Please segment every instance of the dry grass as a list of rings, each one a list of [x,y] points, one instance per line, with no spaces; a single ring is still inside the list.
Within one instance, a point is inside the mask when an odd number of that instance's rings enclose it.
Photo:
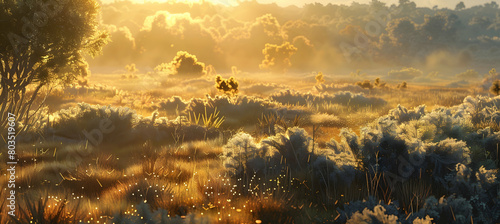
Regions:
[[[152,142],[123,146],[105,145],[89,153],[76,166],[66,159],[68,155],[82,149],[82,145],[75,144],[70,148],[68,143],[46,140],[41,144],[19,144],[18,157],[22,168],[19,172],[18,183],[22,188],[38,192],[68,192],[67,203],[46,209],[54,200],[44,199],[31,203],[23,202],[23,209],[47,220],[62,223],[74,222],[64,214],[77,206],[83,213],[77,217],[86,221],[110,221],[113,214],[137,214],[136,205],[146,201],[152,210],[166,209],[171,217],[180,216],[203,218],[219,223],[254,223],[258,220],[263,223],[310,223],[333,222],[338,215],[336,209],[347,203],[373,196],[386,202],[398,200],[406,214],[416,213],[422,206],[424,198],[432,194],[441,194],[440,189],[434,190],[433,182],[425,178],[410,180],[390,190],[382,174],[356,176],[351,186],[313,179],[312,171],[306,168],[292,175],[289,170],[269,170],[258,175],[244,175],[234,178],[226,173],[221,161],[222,147],[236,130],[228,130],[223,137],[204,141],[185,141],[179,137],[175,143],[160,145]],[[398,104],[410,108],[423,104],[430,110],[438,106],[451,106],[459,104],[469,92],[465,90],[411,86],[405,90],[372,91],[369,96],[379,97],[387,101],[388,105],[380,108],[366,107],[357,108],[330,103],[313,106],[288,105],[286,109],[299,109],[310,112],[314,116],[286,120],[284,115],[272,114],[255,114],[256,126],[251,128],[257,137],[273,136],[275,126],[289,127],[300,126],[310,133],[314,133],[314,140],[321,148],[332,138],[339,141],[341,128],[351,128],[358,136],[361,127],[383,115]],[[178,92],[174,83],[166,83],[173,86],[166,90],[153,89],[142,92],[131,87],[126,95],[119,93],[119,103],[115,94],[105,89],[88,94],[76,93],[70,97],[56,91],[51,97],[50,106],[54,108],[80,100],[95,103],[130,106],[144,115],[150,115],[152,111],[151,102]],[[191,123],[197,123],[209,128],[220,128],[224,120],[217,111],[211,114],[189,114]],[[491,127],[496,131],[500,131],[500,125],[484,121],[480,127]],[[300,89],[306,89],[315,83],[302,82],[296,85]],[[201,91],[183,96],[200,95]],[[5,223],[5,217],[0,215],[0,222]]]

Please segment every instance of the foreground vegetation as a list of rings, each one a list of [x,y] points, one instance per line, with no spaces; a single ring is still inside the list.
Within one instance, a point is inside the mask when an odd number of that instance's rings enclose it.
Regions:
[[[368,93],[361,87],[359,93],[318,91],[327,87],[319,85],[308,93],[290,90],[277,92],[266,97],[221,95],[187,100],[177,97],[162,100],[149,95],[149,103],[129,102],[127,93],[101,88],[78,90],[67,88],[55,91],[51,103],[56,104],[65,98],[80,99],[98,96],[107,102],[121,97],[121,104],[134,108],[92,105],[81,103],[53,113],[46,113],[33,128],[19,136],[18,155],[20,169],[17,181],[19,188],[19,223],[35,222],[66,223],[210,223],[214,222],[231,223],[346,223],[374,222],[395,223],[492,223],[500,220],[500,193],[498,180],[500,129],[498,113],[499,97],[469,96],[467,91],[411,87],[405,90],[387,87],[371,89]],[[100,127],[102,119],[109,122],[113,128],[107,131]],[[14,223],[9,217],[1,215],[2,223]],[[74,95],[61,94],[73,90]],[[428,102],[432,107],[423,106]]]

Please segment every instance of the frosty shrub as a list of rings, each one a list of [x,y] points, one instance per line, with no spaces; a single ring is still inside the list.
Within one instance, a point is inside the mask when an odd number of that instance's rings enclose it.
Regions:
[[[354,154],[348,144],[344,136],[341,143],[338,143],[336,140],[332,139],[327,143],[325,149],[321,148],[314,153],[318,156],[317,157],[313,164],[315,172],[317,174],[318,178],[324,181],[330,181],[334,183],[342,182],[344,184],[348,186],[352,183],[358,171],[358,165],[357,160]],[[329,180],[325,179],[329,177]]]
[[[276,135],[264,139],[259,142],[255,142],[254,138],[248,134],[241,132],[233,136],[223,148],[224,150],[222,157],[224,165],[227,171],[234,176],[244,173],[260,173],[263,171],[269,175],[279,174],[279,171],[285,169],[289,170],[293,176],[297,175],[301,175],[305,172],[313,171],[313,178],[320,181],[350,185],[358,171],[358,165],[354,155],[348,145],[348,141],[344,139],[341,144],[332,139],[328,144],[326,148],[321,148],[313,144],[312,139],[303,128],[294,127],[286,130],[279,131]]]
[[[272,147],[279,152],[280,156],[284,158],[287,165],[293,170],[300,171],[307,167],[309,158],[313,147],[312,139],[303,128],[294,127],[289,129],[284,133],[280,133],[275,136],[272,136],[264,140],[263,139],[263,143]]]
[[[343,126],[341,125],[345,122],[338,117],[334,115],[325,113],[315,113],[317,114],[312,114],[310,117],[310,122],[315,125],[328,126]]]
[[[425,114],[425,105],[421,106],[418,107],[412,110],[409,110],[404,107],[398,104],[397,108],[393,109],[389,111],[388,116],[391,120],[395,120],[399,123],[405,122],[418,119],[423,115]]]
[[[432,196],[426,199],[422,209],[413,216],[415,218],[422,218],[428,216],[433,219],[433,222],[440,223],[470,223],[471,218],[472,214],[472,207],[470,203],[464,198],[460,197],[456,197],[452,195],[446,198],[443,195],[439,200]]]
[[[67,95],[71,95],[75,96],[80,95],[87,95],[98,96],[113,97],[118,94],[119,94],[119,90],[114,87],[112,87],[104,85],[95,85],[95,84],[90,86],[72,85],[66,86],[61,89],[56,89],[56,91],[62,91],[63,94],[67,96]],[[54,93],[52,94],[58,94],[56,93],[58,92]]]
[[[221,157],[222,158],[224,167],[234,176],[246,171],[251,173],[261,171],[266,168],[266,162],[273,157],[272,152],[268,151],[266,147],[262,147],[260,143],[255,143],[254,138],[250,135],[243,132],[239,132],[233,136],[223,148],[223,153]]]
[[[415,218],[417,219],[413,220],[413,224],[432,224],[433,218],[430,218],[430,216],[426,216],[425,218]]]
[[[386,172],[398,173],[398,156],[408,156],[408,148],[404,140],[398,137],[396,131],[390,129],[395,129],[395,123],[382,121],[379,124],[376,129],[366,127],[361,130],[361,136],[360,140],[361,146],[356,146],[360,148],[359,154],[362,158],[365,165],[371,170],[375,172],[381,171]]]
[[[458,141],[455,139],[448,138],[448,139],[443,140],[436,144],[429,144],[426,150],[427,159],[433,166],[433,172],[441,177],[443,173],[454,168],[457,163],[465,164],[469,164],[471,162],[469,149],[464,141]]]
[[[425,112],[425,106],[420,106],[410,110],[400,105],[368,126],[362,128],[360,133],[361,155],[366,167],[374,171],[388,171],[402,175],[397,168],[403,160],[410,161],[415,160],[411,165],[412,170],[424,169],[433,173],[435,178],[442,180],[459,163],[465,165],[472,163],[471,148],[484,150],[491,154],[494,160],[496,157],[497,145],[500,141],[500,136],[488,128],[477,129],[481,127],[479,120],[495,119],[498,98],[479,97],[466,97],[463,104],[448,108],[440,107],[429,112]],[[411,172],[406,175],[416,175]],[[476,121],[473,117],[480,117]]]
[[[385,105],[388,103],[386,101],[380,98],[370,97],[366,97],[362,94],[349,92],[348,91],[335,93],[336,94],[321,94],[317,95],[310,93],[302,93],[290,90],[286,90],[272,95],[270,97],[271,100],[285,104],[297,105],[306,106],[314,106],[324,104],[337,104],[356,108],[363,107],[380,107]]]
[[[375,198],[370,196],[367,200],[357,201],[353,201],[347,204],[344,204],[343,209],[337,209],[339,216],[335,223],[386,223],[385,221],[390,221],[388,223],[398,223],[397,220],[403,218],[402,214],[400,214],[397,202],[392,202],[389,204],[385,204],[384,201],[379,201]]]
[[[41,131],[45,132],[45,136],[50,136],[54,139],[58,139],[62,141],[84,141],[89,140],[92,144],[111,143],[118,145],[129,143],[142,143],[148,140],[152,140],[154,142],[173,143],[182,139],[184,141],[201,140],[218,137],[219,131],[215,129],[188,123],[182,119],[170,120],[165,117],[159,117],[157,111],[148,117],[143,117],[127,107],[118,107],[91,105],[85,103],[81,103],[74,107],[56,112],[49,116],[49,121],[44,123]]]
[[[347,91],[355,93],[365,93],[365,94],[369,93],[369,90],[363,88],[357,85],[347,84],[339,85],[341,84],[332,84],[328,85],[323,83],[319,83],[313,87],[313,91],[314,90],[321,93],[327,92],[330,93],[335,93],[341,91]]]
[[[173,97],[167,99],[161,100],[158,104],[158,109],[161,111],[159,112],[164,111],[169,115],[177,115],[179,114],[186,109],[188,102],[184,101],[181,97],[177,96],[173,96]]]
[[[280,89],[284,89],[287,88],[286,86],[272,83],[258,83],[247,86],[241,88],[241,89],[244,94],[251,95],[267,95],[272,93]]]
[[[374,207],[373,211],[372,211],[367,208],[365,208],[361,214],[358,210],[358,212],[354,213],[351,218],[346,222],[349,224],[367,224],[378,223],[391,224],[395,224],[400,223],[397,221],[398,217],[394,215],[389,215],[385,214],[386,210],[382,205],[378,205]]]
[[[49,122],[45,128],[49,135],[55,135],[71,139],[80,139],[85,138],[84,131],[89,132],[93,130],[100,130],[102,126],[114,126],[112,132],[107,136],[106,141],[113,141],[113,139],[123,138],[123,136],[133,128],[133,124],[138,118],[134,111],[128,108],[120,107],[103,106],[81,103],[76,106],[68,109],[64,109],[57,112],[50,116]]]
[[[193,113],[197,114],[204,113],[206,108],[208,115],[214,112],[216,108],[225,119],[224,126],[227,127],[240,127],[243,125],[252,125],[257,123],[262,114],[271,114],[269,113],[278,114],[288,120],[293,120],[296,115],[308,115],[308,112],[300,110],[289,109],[274,102],[254,97],[244,96],[239,96],[235,98],[232,98],[228,96],[217,96],[214,98],[209,97],[205,100],[199,99],[192,99],[185,111],[185,113]]]
[[[476,173],[476,178],[481,185],[485,187],[483,188],[488,188],[492,186],[493,185],[498,184],[497,175],[498,171],[497,169],[493,169],[489,170],[487,169],[483,166],[482,165]]]
[[[321,148],[312,141],[312,139],[304,129],[296,127],[287,129],[285,133],[281,133],[263,140],[262,143],[266,144],[277,151],[279,156],[286,162],[285,164],[291,170],[295,172],[305,171],[312,168],[313,173],[313,177],[323,183],[329,182],[335,184],[350,185],[358,171],[358,165],[354,154],[349,145],[352,140],[344,136],[341,145],[332,139],[326,146],[326,148]],[[273,160],[279,163],[280,160]],[[282,164],[275,164],[276,167]]]

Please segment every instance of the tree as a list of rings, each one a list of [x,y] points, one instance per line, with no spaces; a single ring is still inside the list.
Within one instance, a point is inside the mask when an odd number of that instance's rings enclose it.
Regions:
[[[458,11],[465,9],[466,7],[463,1],[459,2],[456,6],[455,10]]]
[[[125,68],[127,71],[128,72],[132,74],[136,73],[138,70],[136,67],[135,63],[131,63],[133,64],[126,65]]]
[[[405,18],[396,19],[391,21],[386,28],[387,34],[390,40],[394,46],[401,47],[404,52],[410,50],[410,47],[416,44],[416,40],[420,39],[420,33],[417,29],[417,25],[410,19],[405,17]]]
[[[492,86],[490,88],[490,93],[491,93],[497,96],[500,95],[500,80],[495,80],[492,84]]]
[[[174,75],[181,75],[182,77],[193,78],[202,76],[206,74],[205,68],[205,64],[203,62],[199,62],[196,56],[189,53],[185,51],[178,51],[177,54],[171,62],[167,63],[163,63],[159,65],[154,69],[157,71],[170,71]]]
[[[401,10],[401,14],[404,15],[409,15],[415,12],[416,8],[416,3],[409,0],[399,0],[399,4],[398,6]]]
[[[359,81],[355,83],[357,85],[364,89],[373,89],[373,85],[371,84],[370,80],[365,80],[363,81]]]
[[[381,10],[386,8],[386,3],[384,3],[378,0],[372,0],[369,5],[371,5],[369,6],[376,10]]]
[[[495,9],[499,8],[499,5],[494,1],[490,2],[492,3],[487,3],[485,4],[485,8],[491,8]]]
[[[460,25],[460,22],[455,14],[448,14],[440,12],[432,16],[426,15],[424,19],[424,23],[420,25],[420,29],[421,29],[420,33],[424,35],[426,39],[436,43],[436,42],[449,43],[455,41],[457,36],[457,31]]]
[[[297,52],[297,48],[288,42],[286,42],[280,45],[271,44],[267,43],[262,51],[265,57],[265,58],[259,66],[262,69],[267,69],[272,70],[276,72],[286,72],[291,65],[290,57]]]
[[[376,78],[374,81],[374,86],[381,88],[384,88],[386,84],[386,83],[381,81],[380,78]]]
[[[234,95],[238,93],[238,88],[239,84],[238,83],[234,78],[235,77],[231,77],[228,79],[224,79],[219,75],[217,75],[216,78],[215,83],[215,87],[220,91],[230,95]]]
[[[407,86],[407,82],[403,81],[402,83],[397,85],[397,88],[400,89],[405,89],[409,86]]]
[[[319,72],[315,77],[315,78],[317,82],[317,84],[321,84],[325,82],[324,76],[322,72]]]
[[[88,75],[87,64],[84,57],[85,52],[93,56],[97,55],[108,40],[107,33],[97,30],[98,20],[98,12],[99,6],[96,0],[69,0],[47,1],[17,0],[3,0],[0,7],[0,21],[4,21],[0,27],[2,35],[0,35],[0,71],[1,75],[0,86],[0,120],[2,128],[6,126],[8,112],[16,115],[17,120],[24,124],[23,131],[32,123],[43,103],[38,103],[37,109],[31,108],[42,88],[54,84],[64,84],[71,83]]]

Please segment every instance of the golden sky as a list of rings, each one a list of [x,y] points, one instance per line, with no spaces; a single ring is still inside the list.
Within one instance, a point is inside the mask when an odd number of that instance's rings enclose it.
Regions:
[[[450,0],[445,1],[439,0],[414,0],[418,7],[432,7],[436,5],[440,7],[447,7],[452,9],[461,1],[465,3],[468,8],[475,5],[480,5],[491,2],[491,0]],[[258,2],[263,3],[276,3],[281,6],[295,5],[300,6],[310,3],[317,2],[324,4],[332,3],[333,4],[345,4],[349,5],[353,2],[364,3],[369,3],[371,0],[313,0],[314,1],[308,0],[257,0]],[[138,3],[149,2],[164,2],[168,1],[187,2],[198,2],[202,0],[130,0]],[[238,0],[205,0],[207,1],[224,4],[225,5],[232,5],[237,4]],[[392,4],[397,4],[399,0],[381,0],[389,5]],[[103,3],[109,3],[121,0],[102,0]]]

